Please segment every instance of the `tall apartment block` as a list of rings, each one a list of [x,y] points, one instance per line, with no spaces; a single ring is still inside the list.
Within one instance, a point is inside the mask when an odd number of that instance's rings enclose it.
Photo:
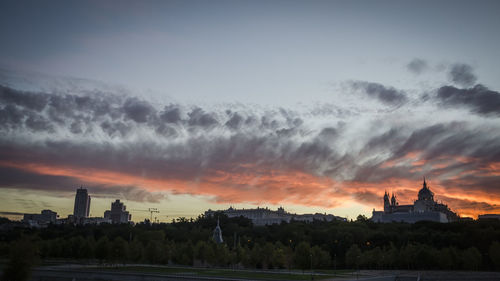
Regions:
[[[89,217],[90,205],[91,198],[88,194],[87,190],[82,187],[80,187],[77,191],[75,198],[74,211],[73,216],[74,214],[75,219],[87,218]]]

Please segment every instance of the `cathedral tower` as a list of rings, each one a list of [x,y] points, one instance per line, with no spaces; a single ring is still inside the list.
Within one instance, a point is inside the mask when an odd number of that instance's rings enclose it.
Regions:
[[[390,206],[389,195],[386,190],[384,197],[384,212],[390,212]]]

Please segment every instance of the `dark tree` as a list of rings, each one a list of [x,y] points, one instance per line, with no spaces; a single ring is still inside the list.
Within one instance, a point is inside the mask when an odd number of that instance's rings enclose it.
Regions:
[[[39,253],[36,244],[31,241],[26,239],[23,239],[13,243],[10,248],[9,261],[4,271],[2,278],[3,281],[24,281],[30,279],[32,267],[39,262]]]
[[[500,243],[496,241],[494,242],[493,242],[489,248],[489,254],[491,261],[495,267],[496,270],[500,270]]]
[[[309,243],[305,242],[300,242],[297,246],[295,250],[295,263],[296,267],[303,270],[308,269],[311,267],[311,257],[312,259],[311,249]]]

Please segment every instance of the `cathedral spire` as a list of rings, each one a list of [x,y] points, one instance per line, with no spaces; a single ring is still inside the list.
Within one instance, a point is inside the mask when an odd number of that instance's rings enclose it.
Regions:
[[[219,221],[219,217],[217,217],[217,225],[215,229],[214,228],[213,236],[213,240],[218,244],[219,244],[223,243],[222,232],[221,228],[220,227]]]
[[[391,199],[391,204],[392,206],[396,206],[397,204],[397,200],[395,195],[393,191]]]
[[[434,196],[433,192],[431,191],[427,185],[426,180],[424,175],[423,180],[423,184],[422,188],[419,192],[418,195],[418,199],[421,200],[434,200],[433,196]]]

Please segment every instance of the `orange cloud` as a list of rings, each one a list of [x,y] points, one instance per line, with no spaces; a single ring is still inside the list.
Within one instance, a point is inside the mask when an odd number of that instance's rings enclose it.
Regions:
[[[394,192],[397,196],[400,204],[412,204],[417,197],[417,193],[421,186],[421,180],[412,180],[394,177],[386,180],[382,183],[351,181],[338,182],[328,177],[314,175],[299,171],[286,171],[258,166],[254,164],[241,164],[229,170],[221,170],[207,169],[200,175],[191,180],[185,180],[144,176],[90,168],[81,168],[65,167],[33,163],[4,162],[0,162],[0,166],[15,168],[45,175],[72,177],[89,184],[97,184],[105,186],[136,186],[149,191],[166,191],[176,194],[187,194],[212,196],[217,203],[295,204],[328,208],[332,208],[355,201],[377,208],[382,208],[382,197],[385,191]],[[492,194],[480,189],[471,190],[466,192],[453,186],[443,186],[440,179],[430,181],[431,188],[436,195],[436,199],[441,199],[459,214],[476,215],[487,212],[499,212],[500,195]],[[479,170],[494,176],[500,172],[500,163],[494,163]],[[418,152],[403,156],[404,162],[418,156]],[[447,158],[439,159],[442,163],[448,163],[453,160]],[[472,159],[456,158],[460,162],[472,161]],[[454,180],[466,183],[466,179],[455,177]]]
[[[335,193],[332,187],[336,184],[332,179],[325,177],[319,177],[297,171],[290,172],[244,166],[241,172],[233,172],[209,170],[202,176],[195,180],[189,181],[155,178],[149,178],[121,173],[88,168],[84,169],[80,168],[60,167],[31,163],[25,164],[0,162],[0,166],[16,168],[40,174],[72,177],[91,184],[99,184],[110,186],[137,186],[150,191],[167,191],[177,194],[207,195],[214,196],[216,201],[220,203],[269,203],[273,204],[290,203],[308,206],[319,206],[327,208],[338,206],[347,196]]]
[[[460,215],[476,217],[487,212],[494,213],[500,213],[500,194],[492,194],[479,189],[466,192],[460,189],[444,187],[439,180],[435,181],[430,181],[430,188],[435,194],[435,200],[440,201],[449,206],[454,211]],[[374,204],[377,209],[383,208],[383,196],[385,191],[396,194],[400,204],[413,204],[413,201],[417,199],[418,193],[422,186],[422,180],[417,181],[397,178],[392,178],[382,183],[348,182],[344,183],[346,189],[353,193],[364,193],[369,192],[378,196],[375,202],[363,202]]]

